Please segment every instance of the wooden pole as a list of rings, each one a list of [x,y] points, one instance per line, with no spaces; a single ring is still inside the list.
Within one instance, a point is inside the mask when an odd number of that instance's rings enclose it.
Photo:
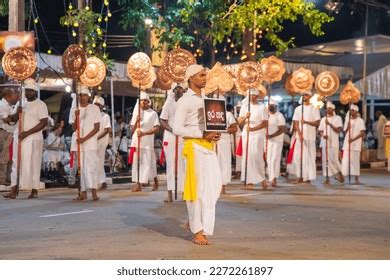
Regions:
[[[8,30],[11,31],[24,31],[25,29],[25,1],[23,0],[10,0],[9,3],[9,17]]]
[[[248,170],[247,163],[248,165],[249,143],[249,138],[250,134],[249,130],[250,124],[250,114],[251,96],[251,90],[249,90],[248,103],[248,107],[249,117],[247,121],[247,137],[246,142],[245,159],[245,163],[244,178],[245,178],[244,182],[245,188],[247,185],[247,180]]]

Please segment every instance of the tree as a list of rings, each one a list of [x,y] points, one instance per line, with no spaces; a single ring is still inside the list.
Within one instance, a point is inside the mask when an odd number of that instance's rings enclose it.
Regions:
[[[0,16],[4,16],[8,15],[9,9],[9,5],[8,7],[9,0],[0,0]]]
[[[159,36],[161,45],[166,44],[171,48],[176,45],[181,45],[187,48],[192,48],[196,55],[202,56],[204,50],[208,51],[210,59],[213,65],[215,55],[218,50],[223,48],[226,53],[222,55],[229,58],[228,52],[232,51],[236,54],[241,53],[243,59],[254,59],[262,53],[262,43],[266,42],[275,48],[277,55],[281,54],[290,47],[294,46],[294,37],[284,39],[281,35],[287,22],[294,22],[301,20],[310,30],[313,35],[318,36],[324,35],[322,25],[333,20],[330,16],[316,9],[314,3],[303,0],[249,0],[245,1],[231,0],[183,0],[175,1],[117,0],[124,10],[121,22],[123,28],[135,27],[136,31],[136,47],[144,46],[145,34],[144,18],[151,18]]]

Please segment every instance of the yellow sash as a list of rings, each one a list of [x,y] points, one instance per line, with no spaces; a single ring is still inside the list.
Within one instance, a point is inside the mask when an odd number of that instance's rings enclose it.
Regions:
[[[195,157],[193,144],[196,144],[209,150],[214,150],[214,143],[210,141],[203,139],[194,139],[190,138],[190,139],[184,139],[183,155],[186,159],[186,170],[184,190],[183,199],[187,201],[196,201],[197,197],[197,181],[195,169]]]

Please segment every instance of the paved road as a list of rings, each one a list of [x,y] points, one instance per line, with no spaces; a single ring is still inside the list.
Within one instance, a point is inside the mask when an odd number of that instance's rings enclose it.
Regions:
[[[179,202],[168,205],[163,203],[165,191],[152,192],[147,187],[143,193],[132,193],[127,185],[117,185],[105,192],[100,193],[102,200],[97,202],[74,202],[75,191],[70,189],[53,189],[42,191],[38,200],[26,200],[28,193],[21,193],[21,199],[10,201],[0,198],[0,259],[390,259],[390,176],[383,170],[374,170],[364,174],[361,180],[367,184],[363,186],[336,185],[324,187],[319,181],[313,186],[295,186],[282,181],[278,188],[265,191],[247,191],[234,184],[228,187],[228,194],[223,196],[218,203],[215,234],[211,239],[212,245],[203,247],[194,245],[190,242],[191,234],[182,229],[187,217],[185,203]]]

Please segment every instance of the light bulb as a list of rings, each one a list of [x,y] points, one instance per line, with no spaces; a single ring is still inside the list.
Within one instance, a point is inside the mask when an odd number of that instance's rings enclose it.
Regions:
[[[68,94],[69,93],[71,92],[71,86],[70,85],[66,85],[65,90]]]
[[[78,21],[77,23],[76,21],[73,25],[74,27],[78,27],[79,25]]]

